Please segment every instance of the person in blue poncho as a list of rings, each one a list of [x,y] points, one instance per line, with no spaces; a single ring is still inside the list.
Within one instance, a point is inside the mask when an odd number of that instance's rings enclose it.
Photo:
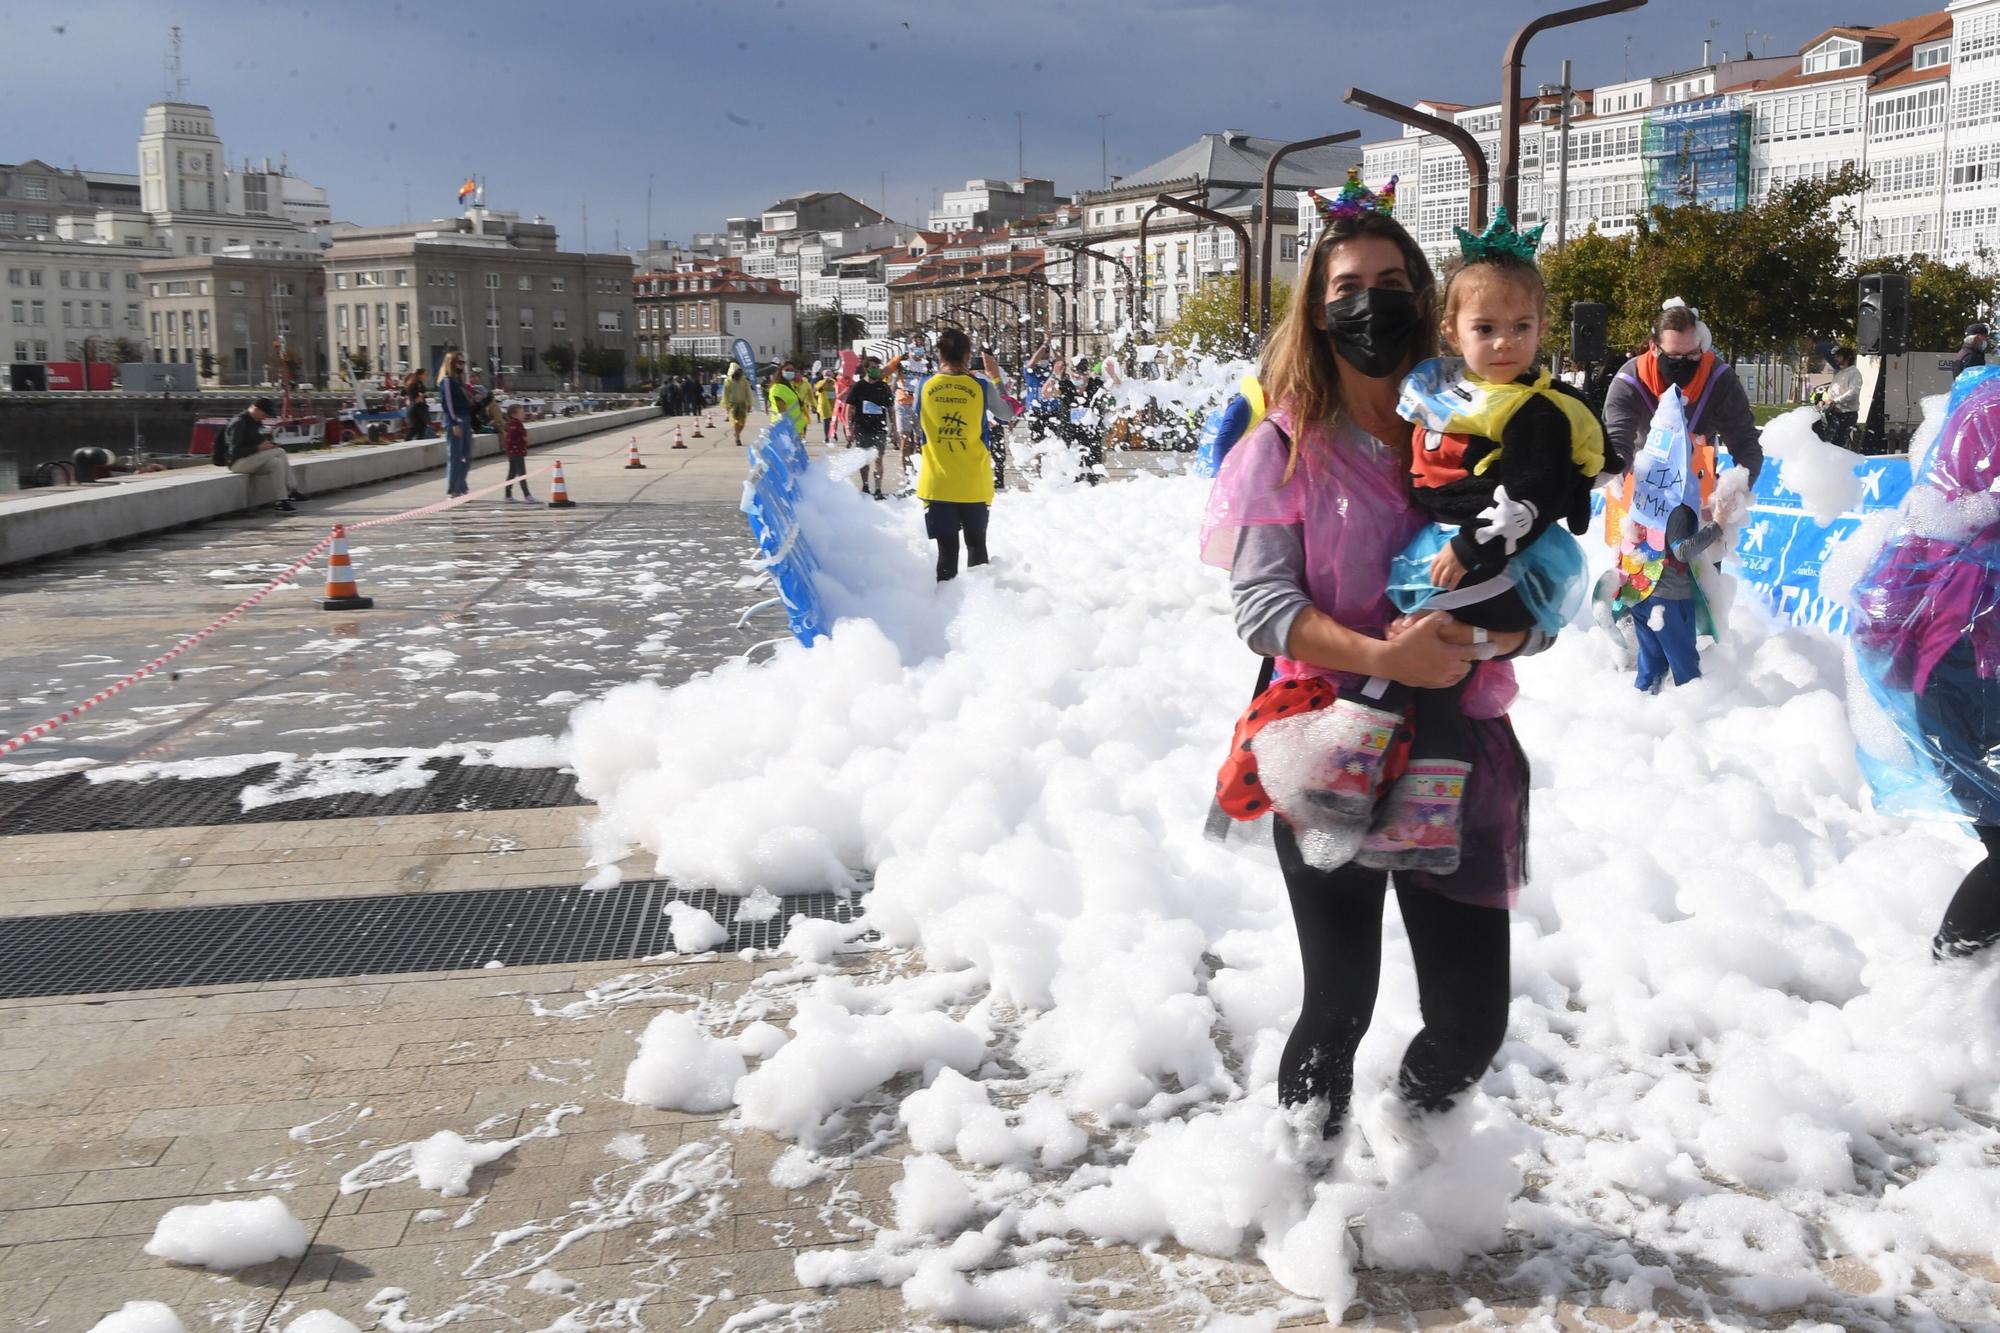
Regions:
[[[1946,909],[1933,941],[1932,953],[1940,962],[1984,953],[2000,940],[2000,491],[2000,369],[1980,368],[1961,374],[1932,454],[1918,466],[1898,524],[1853,590],[1851,643],[1861,679],[1901,735],[1902,753],[1883,754],[1877,739],[1859,755],[1880,809],[1893,814],[1940,817],[1968,821],[1986,856],[1965,876]]]

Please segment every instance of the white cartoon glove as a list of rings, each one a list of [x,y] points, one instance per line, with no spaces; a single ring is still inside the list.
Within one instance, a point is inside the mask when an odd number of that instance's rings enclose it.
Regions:
[[[1520,540],[1529,533],[1537,516],[1537,511],[1532,504],[1511,499],[1504,486],[1496,487],[1493,505],[1477,515],[1485,524],[1474,531],[1476,538],[1483,542],[1503,537],[1508,556],[1515,554]]]

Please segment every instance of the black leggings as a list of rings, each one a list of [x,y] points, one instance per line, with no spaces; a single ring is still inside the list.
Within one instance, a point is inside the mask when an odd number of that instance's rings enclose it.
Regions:
[[[1939,960],[1964,957],[1981,951],[2000,941],[2000,828],[1975,824],[1973,830],[1984,845],[1987,857],[1966,875],[1948,907],[1933,942],[1933,957]]]
[[[522,455],[508,454],[508,471],[505,477],[509,482],[518,477],[523,497],[532,499],[526,478],[526,458]],[[511,499],[514,487],[510,483],[505,489],[505,495]]]
[[[1379,983],[1383,903],[1388,889],[1388,874],[1351,865],[1327,872],[1306,865],[1290,830],[1279,820],[1274,841],[1293,910],[1304,967],[1304,1004],[1280,1062],[1280,1101],[1295,1106],[1321,1096],[1329,1102],[1327,1136],[1338,1134],[1351,1100],[1354,1056],[1371,1019]],[[1504,1039],[1510,998],[1508,911],[1468,905],[1398,882],[1396,893],[1415,961],[1423,1026],[1405,1052],[1399,1078],[1400,1095],[1416,1110],[1442,1111],[1482,1076]]]

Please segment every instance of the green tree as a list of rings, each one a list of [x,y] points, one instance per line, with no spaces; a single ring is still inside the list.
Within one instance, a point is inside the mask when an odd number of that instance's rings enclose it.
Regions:
[[[819,311],[813,321],[812,329],[816,345],[823,348],[844,346],[867,335],[867,327],[865,321],[854,314],[829,308]]]
[[[1603,236],[1593,228],[1570,241],[1562,250],[1546,252],[1539,258],[1548,292],[1549,327],[1543,339],[1544,355],[1557,351],[1569,354],[1571,312],[1578,302],[1597,302],[1606,305],[1609,317],[1608,340],[1613,348],[1629,347],[1644,339],[1648,330],[1646,320],[1640,313],[1624,309],[1623,298],[1632,264],[1632,238]]]
[[[1240,289],[1238,277],[1229,275],[1208,278],[1181,304],[1177,319],[1161,340],[1165,344],[1190,352],[1227,356],[1239,354],[1247,340],[1247,331],[1240,326]],[[1291,298],[1290,285],[1274,277],[1272,284],[1272,305],[1275,313],[1288,309]]]
[[[213,379],[216,373],[216,363],[214,354],[212,350],[204,348],[199,351],[199,373],[201,377]]]
[[[107,357],[120,363],[144,361],[144,352],[139,343],[128,337],[121,337],[112,341]]]
[[[1792,181],[1744,210],[1722,211],[1696,205],[1655,207],[1640,221],[1625,279],[1621,316],[1649,320],[1662,301],[1677,295],[1701,310],[1722,351],[1734,358],[1777,352],[1837,335],[1853,326],[1853,270],[1844,248],[1855,222],[1851,199],[1865,187],[1867,177],[1848,168],[1827,178]]]
[[[543,350],[542,358],[549,372],[559,379],[567,379],[576,367],[577,359],[575,352],[567,344],[556,343]]]
[[[372,366],[371,356],[366,348],[357,346],[346,355],[350,376],[358,381],[369,376]]]
[[[596,348],[587,346],[579,360],[580,367],[584,373],[603,379],[623,376],[626,365],[626,354],[623,348],[611,347]]]
[[[1958,347],[1965,325],[1991,312],[2000,296],[1991,269],[1992,257],[1983,247],[1975,254],[1974,263],[1951,263],[1925,255],[1889,257],[1864,262],[1864,272],[1899,272],[1910,277],[1910,314],[1909,345],[1916,350],[1947,351]]]

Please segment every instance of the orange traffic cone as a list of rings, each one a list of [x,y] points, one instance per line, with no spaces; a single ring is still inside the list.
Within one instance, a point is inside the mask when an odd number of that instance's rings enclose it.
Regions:
[[[689,434],[688,438],[704,438],[704,433],[703,428],[707,423],[705,414],[699,418],[694,428]]]
[[[644,469],[646,466],[641,459],[635,434],[629,440],[627,461],[625,465],[627,469]]]
[[[322,608],[328,610],[355,610],[372,608],[374,601],[370,598],[360,595],[349,555],[345,526],[335,524],[329,557],[325,598],[322,602]]]
[[[686,449],[686,445],[682,437],[681,428],[677,422],[675,441],[671,448],[678,450]]]
[[[575,507],[574,502],[570,499],[567,491],[562,462],[555,460],[551,480],[551,497],[546,506],[552,508],[566,508]]]

